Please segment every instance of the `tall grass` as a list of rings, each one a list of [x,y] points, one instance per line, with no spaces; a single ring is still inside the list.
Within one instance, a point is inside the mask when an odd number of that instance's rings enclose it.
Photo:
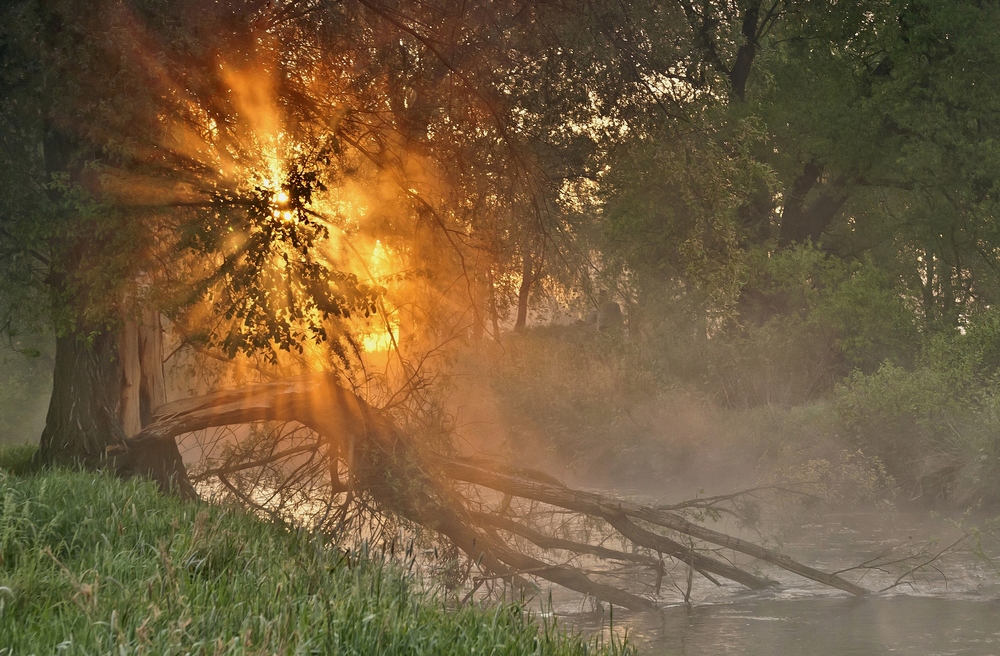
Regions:
[[[151,483],[118,480],[101,474],[61,471],[22,476],[0,468],[0,656],[39,654],[606,654],[631,652],[631,648],[614,639],[610,646],[568,635],[548,623],[540,627],[519,604],[449,609],[419,589],[401,568],[359,555],[349,555],[306,532],[293,532],[234,509],[183,503],[160,495]],[[0,459],[4,463],[24,461],[21,453]]]

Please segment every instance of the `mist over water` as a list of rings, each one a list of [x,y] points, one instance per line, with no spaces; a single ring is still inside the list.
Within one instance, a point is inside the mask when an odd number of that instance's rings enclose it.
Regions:
[[[711,656],[733,654],[764,656],[909,654],[920,656],[951,654],[991,655],[1000,653],[1000,576],[996,568],[1000,544],[985,535],[978,554],[970,544],[942,556],[907,580],[911,582],[866,598],[854,597],[780,571],[764,568],[768,576],[782,581],[780,588],[753,592],[728,583],[718,588],[703,580],[695,583],[691,604],[673,603],[654,613],[633,613],[615,608],[612,629],[619,635],[626,633],[641,653],[674,656]],[[800,527],[783,545],[784,553],[829,571],[851,567],[891,547],[935,545],[940,550],[962,533],[950,520],[929,517],[926,513],[888,515],[857,512],[826,515],[820,522]],[[571,626],[586,631],[609,631],[607,613],[581,613],[581,604],[563,600],[555,608]],[[898,574],[872,571],[860,578],[860,583],[875,590],[894,584]]]
[[[867,600],[839,599],[751,600],[692,608],[678,607],[665,610],[659,617],[624,619],[633,641],[642,653],[684,656],[710,656],[727,654],[768,655],[849,655],[866,656],[895,653],[917,655],[958,654],[995,655],[1000,649],[1000,630],[996,622],[1000,602],[928,597],[897,596],[892,598]]]

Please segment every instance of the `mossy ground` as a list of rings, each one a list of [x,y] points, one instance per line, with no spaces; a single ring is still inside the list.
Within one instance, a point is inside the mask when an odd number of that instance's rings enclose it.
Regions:
[[[607,654],[631,651],[623,644],[602,645],[568,634],[547,623],[540,625],[518,604],[450,609],[418,588],[400,567],[361,556],[349,556],[315,535],[271,524],[236,509],[186,503],[162,496],[149,482],[119,480],[102,474],[66,471],[26,472],[31,450],[0,451],[0,653],[4,656],[35,654]]]

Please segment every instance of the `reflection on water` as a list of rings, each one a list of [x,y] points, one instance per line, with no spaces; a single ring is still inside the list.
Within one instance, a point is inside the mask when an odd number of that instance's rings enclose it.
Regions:
[[[927,655],[934,654],[1000,654],[1000,603],[935,597],[896,596],[884,598],[860,599],[853,598],[773,599],[737,601],[733,603],[669,608],[660,613],[626,618],[631,638],[643,654],[706,656],[739,654],[767,656],[848,655],[869,656],[879,654]]]
[[[641,653],[672,656],[707,656],[738,654],[757,656],[861,655],[900,654],[919,656],[958,654],[1000,656],[1000,576],[994,566],[997,548],[987,540],[983,545],[987,555],[964,548],[948,554],[906,586],[899,586],[884,594],[860,599],[784,573],[765,572],[783,582],[780,589],[755,592],[732,586],[698,588],[693,606],[673,605],[653,613],[614,612],[615,633],[626,631]],[[892,523],[862,515],[838,516],[803,528],[785,542],[783,550],[792,556],[830,571],[856,564],[891,546],[924,544],[934,539],[943,547],[961,532],[949,524],[924,516],[896,518]],[[555,604],[565,623],[587,632],[607,630],[607,617],[577,614],[569,602]],[[861,581],[871,589],[880,589],[895,582],[896,573],[870,572]]]

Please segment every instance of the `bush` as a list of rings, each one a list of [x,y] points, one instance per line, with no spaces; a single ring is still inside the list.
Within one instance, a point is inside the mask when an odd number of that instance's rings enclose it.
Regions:
[[[912,364],[920,343],[913,311],[898,290],[895,282],[869,262],[848,263],[805,244],[776,252],[762,248],[752,251],[737,305],[731,313],[706,322],[707,308],[690,307],[697,302],[685,296],[652,301],[642,312],[641,328],[632,335],[648,355],[643,359],[659,382],[695,387],[728,407],[746,408],[770,404],[794,405],[815,401],[831,393],[837,382],[856,369],[871,374],[885,361],[904,367]]]
[[[1000,470],[1000,317],[994,312],[978,316],[964,332],[940,333],[927,340],[915,366],[909,369],[886,363],[872,374],[856,372],[839,386],[835,398],[835,407],[846,434],[853,444],[882,458],[896,478],[926,500],[944,500],[965,505],[977,502],[1000,503],[1000,493],[994,491],[996,475]]]
[[[858,470],[858,455],[848,463],[841,455],[847,447],[836,413],[830,403],[814,403],[797,406],[762,404],[748,408],[726,407],[695,391],[656,380],[650,371],[642,345],[606,339],[596,334],[548,329],[531,331],[505,343],[504,353],[488,371],[499,409],[498,424],[512,427],[506,438],[511,457],[546,467],[539,453],[549,456],[556,472],[567,466],[589,484],[602,484],[659,493],[666,489],[688,496],[709,485],[721,493],[787,478],[806,461],[827,461],[828,478],[847,481],[851,473],[842,471],[847,465]],[[825,490],[844,501],[859,489],[849,492],[830,483]],[[873,472],[882,466],[873,458],[868,459]]]

